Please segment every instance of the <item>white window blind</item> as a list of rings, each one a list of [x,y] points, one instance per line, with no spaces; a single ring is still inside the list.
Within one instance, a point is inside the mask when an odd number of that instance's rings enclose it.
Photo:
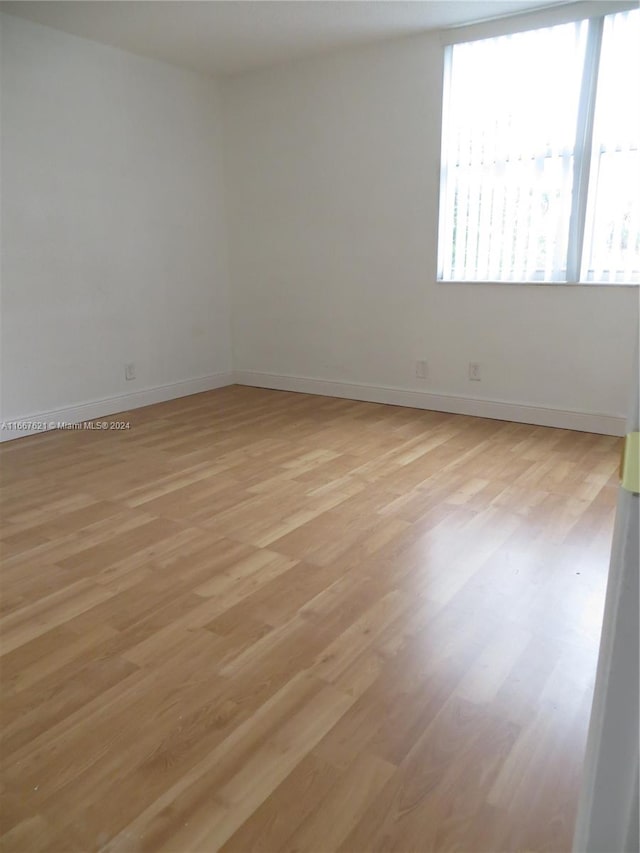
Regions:
[[[582,278],[587,281],[640,283],[640,12],[635,11],[608,16],[605,20],[598,80],[582,271]]]
[[[640,247],[638,236],[637,181],[630,170],[638,164],[638,113],[636,83],[632,66],[637,59],[639,12],[607,16],[603,33],[602,20],[584,21],[457,45],[447,49],[443,119],[442,172],[438,275],[443,280],[560,282],[579,279],[580,259],[588,281],[632,281]]]

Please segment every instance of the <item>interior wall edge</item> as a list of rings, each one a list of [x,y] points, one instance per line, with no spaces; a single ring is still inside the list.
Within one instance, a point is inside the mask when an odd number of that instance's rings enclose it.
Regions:
[[[626,417],[619,415],[562,409],[464,396],[433,393],[386,386],[330,381],[307,377],[242,370],[235,370],[234,374],[235,384],[279,390],[313,394],[386,404],[543,426],[616,436],[624,436]]]
[[[20,416],[6,417],[3,422],[4,427],[0,432],[0,441],[6,441],[55,429],[58,424],[75,424],[115,414],[212,390],[234,384],[234,374],[228,371],[201,377],[153,387],[134,392],[76,404],[59,409]]]

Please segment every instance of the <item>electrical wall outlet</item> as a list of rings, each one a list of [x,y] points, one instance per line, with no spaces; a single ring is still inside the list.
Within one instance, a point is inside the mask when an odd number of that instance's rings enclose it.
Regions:
[[[417,360],[415,364],[415,373],[416,377],[422,379],[426,379],[428,375],[428,365],[426,360]]]
[[[129,363],[125,365],[125,379],[128,381],[136,379],[136,372],[135,363]]]
[[[469,362],[469,380],[474,381],[481,381],[481,373],[480,364],[476,362]]]

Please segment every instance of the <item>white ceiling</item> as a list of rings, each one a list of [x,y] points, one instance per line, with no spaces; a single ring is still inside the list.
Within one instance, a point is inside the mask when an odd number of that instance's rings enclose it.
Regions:
[[[566,0],[398,0],[288,0],[208,0],[152,2],[148,0],[74,0],[52,0],[29,2],[0,2],[2,10],[70,33],[209,74],[230,74],[267,66],[349,45],[362,44],[380,39],[463,24],[546,6],[563,4]]]

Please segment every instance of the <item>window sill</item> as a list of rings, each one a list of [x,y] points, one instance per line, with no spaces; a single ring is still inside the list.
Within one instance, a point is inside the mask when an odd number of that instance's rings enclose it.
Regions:
[[[447,285],[451,284],[456,285],[470,285],[474,286],[483,285],[512,286],[525,287],[525,286],[558,288],[559,287],[574,287],[591,288],[595,287],[616,288],[636,288],[640,287],[640,283],[636,282],[632,283],[614,282],[573,282],[559,281],[555,282],[543,281],[520,281],[468,280],[453,280],[437,279],[437,284]]]

